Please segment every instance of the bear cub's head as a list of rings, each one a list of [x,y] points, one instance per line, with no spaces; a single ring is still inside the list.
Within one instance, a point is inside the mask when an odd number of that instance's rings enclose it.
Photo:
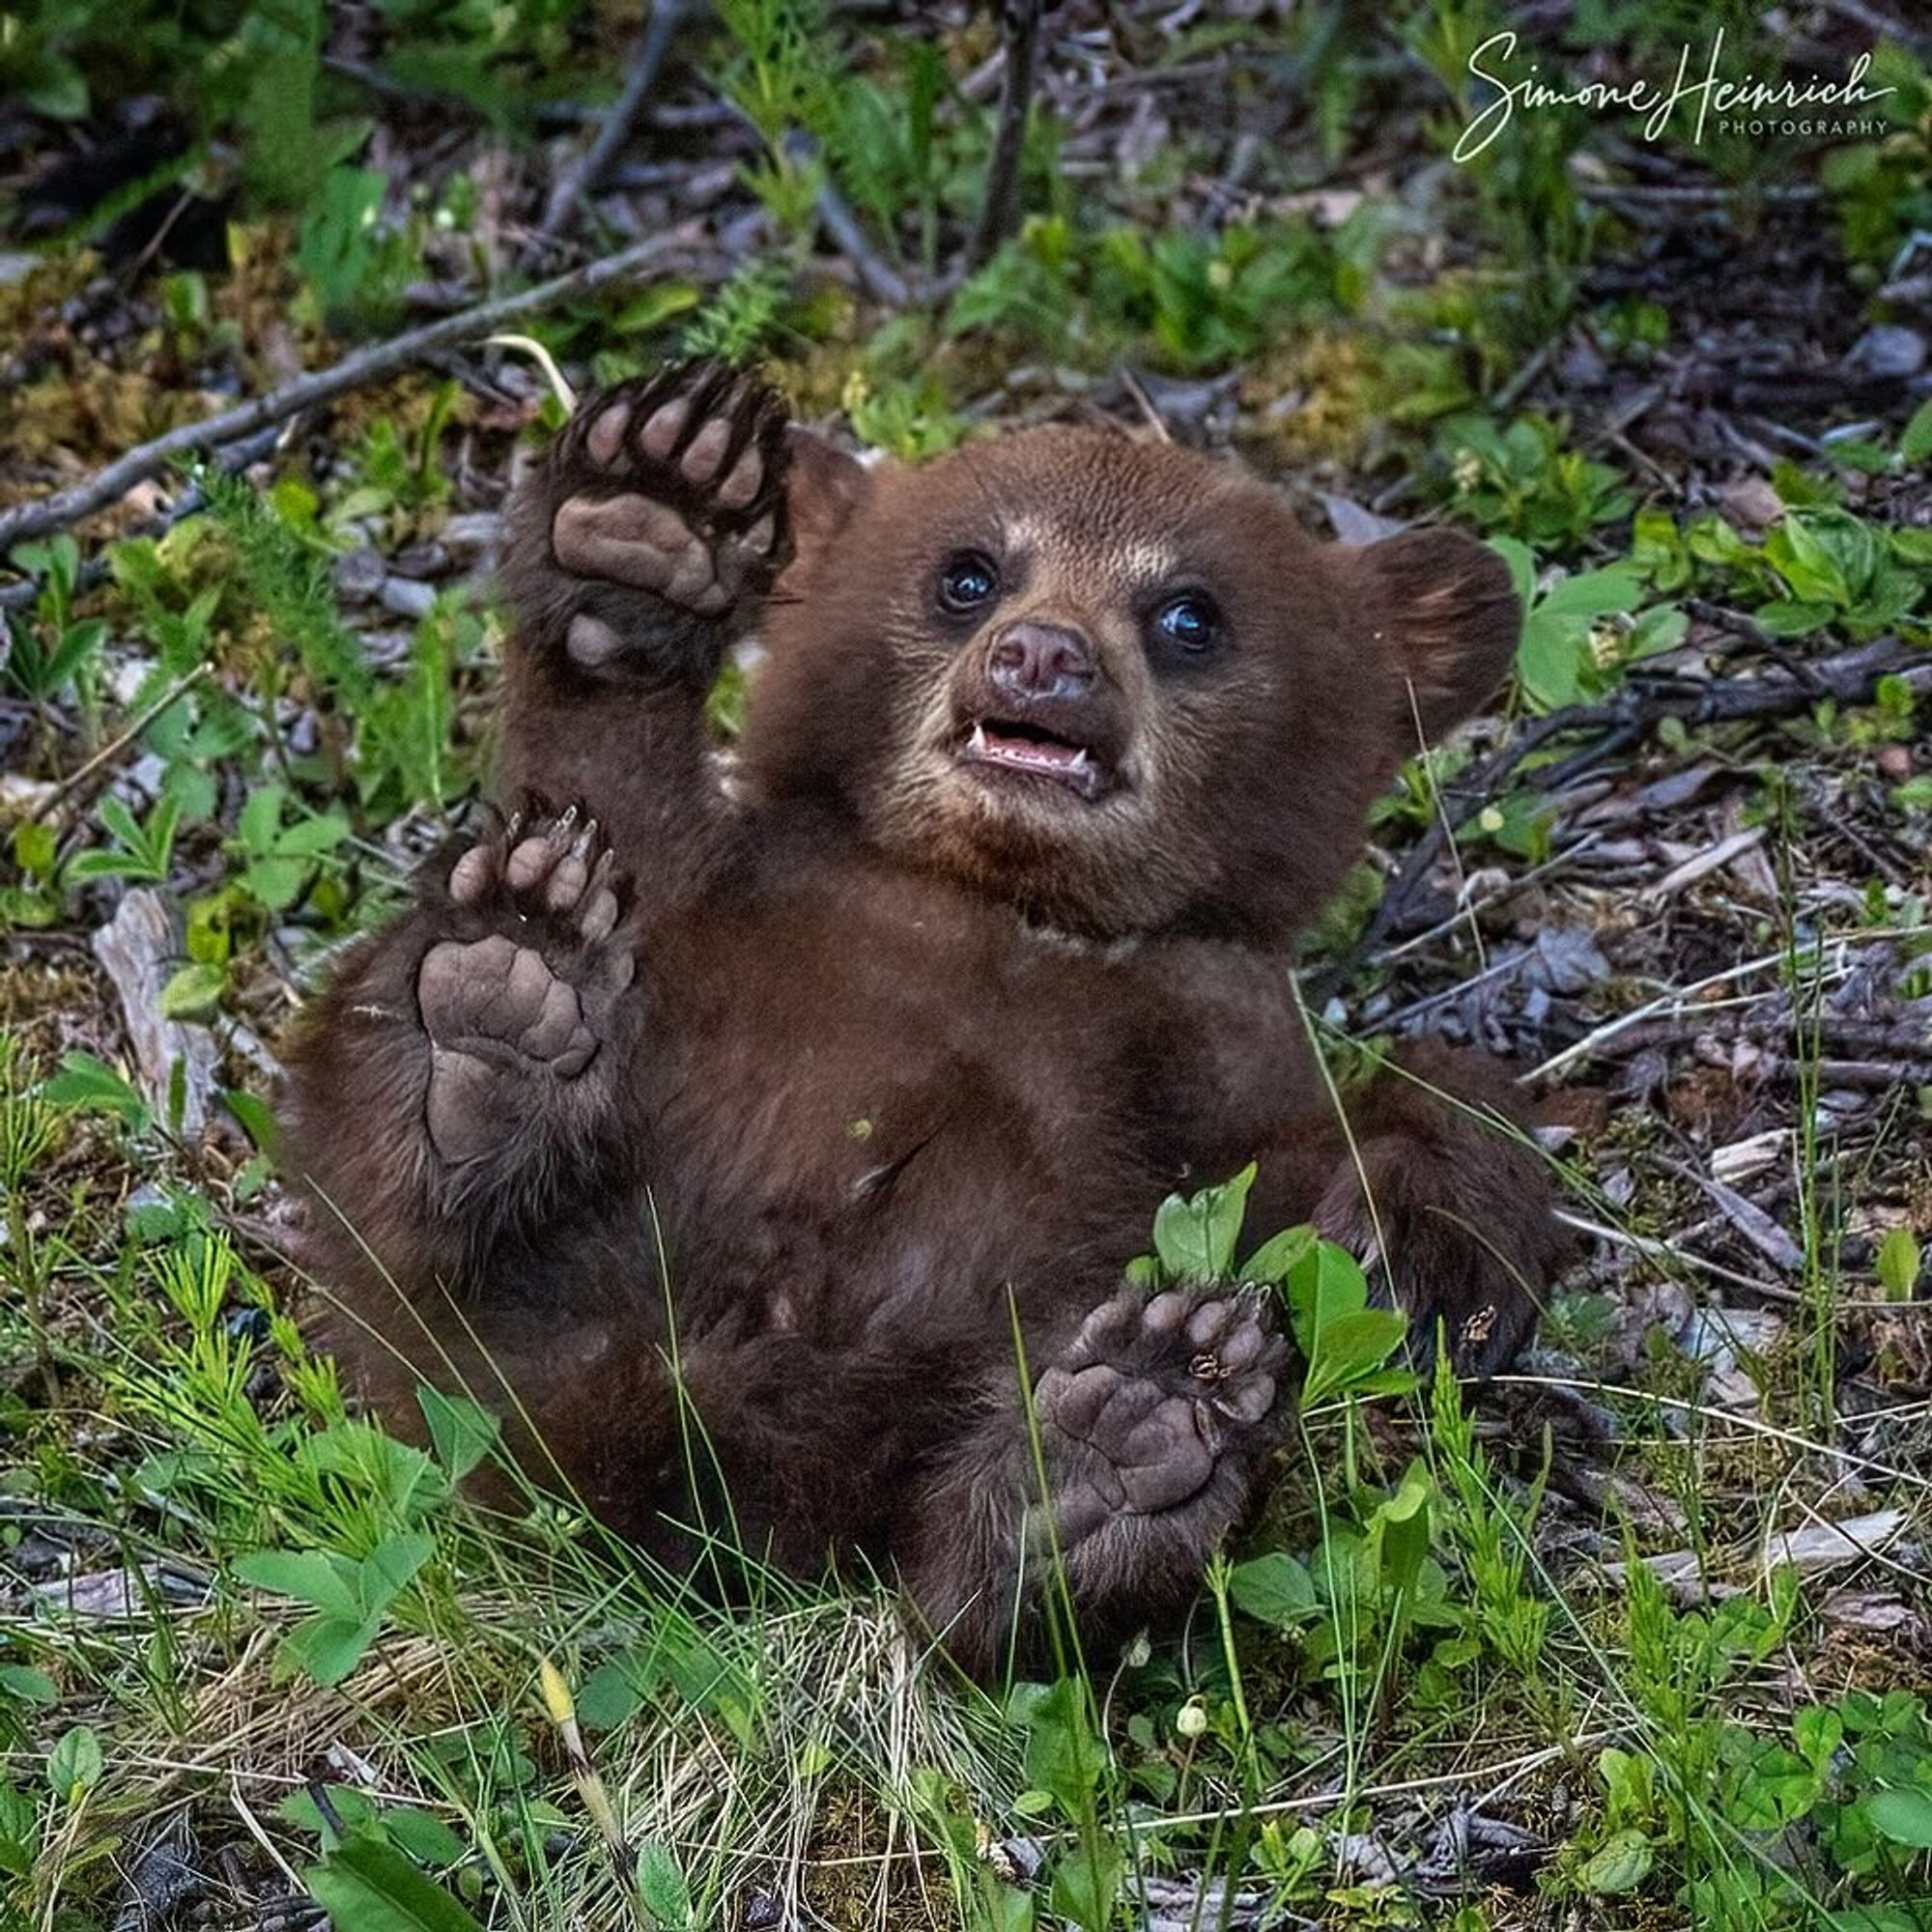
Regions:
[[[1312,539],[1278,494],[1229,463],[1100,429],[1047,426],[966,445],[921,467],[865,466],[796,431],[789,492],[796,554],[767,612],[742,759],[748,789],[767,801],[811,796],[849,815],[873,849],[997,896],[1036,922],[1096,940],[1183,930],[1284,945],[1333,891],[1357,853],[1367,807],[1402,758],[1445,731],[1497,688],[1515,649],[1521,614],[1502,561],[1476,541],[1445,530],[1410,531],[1360,549]]]

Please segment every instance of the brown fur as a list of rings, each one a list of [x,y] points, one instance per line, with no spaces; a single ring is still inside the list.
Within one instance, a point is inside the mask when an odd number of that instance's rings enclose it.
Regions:
[[[957,1657],[980,1670],[1037,1641],[1038,1578],[1056,1547],[1090,1629],[1127,1628],[1184,1601],[1210,1548],[1241,1515],[1282,1419],[1270,1325],[1248,1301],[1198,1291],[1154,1306],[1117,1289],[1161,1198],[1261,1161],[1251,1230],[1308,1220],[1385,1260],[1425,1341],[1439,1318],[1465,1364],[1491,1368],[1520,1347],[1555,1250],[1541,1166],[1518,1142],[1391,1074],[1351,1110],[1359,1172],[1312,1063],[1288,980],[1293,938],[1352,862],[1366,807],[1416,735],[1443,730],[1500,679],[1520,619],[1500,564],[1467,539],[1427,531],[1354,552],[1310,540],[1272,493],[1227,465],[1087,430],[1049,427],[873,472],[780,426],[768,393],[720,375],[680,373],[588,403],[515,508],[503,789],[583,804],[599,838],[509,832],[426,877],[420,908],[355,953],[304,1026],[295,1060],[294,1157],[317,1201],[317,1268],[355,1317],[341,1334],[378,1400],[406,1414],[417,1373],[518,1403],[526,1461],[554,1463],[607,1521],[672,1561],[692,1554],[683,1525],[728,1503],[745,1542],[808,1572],[843,1551],[893,1564]],[[1050,779],[965,769],[958,749],[972,718],[1014,714],[1102,753],[1107,789],[1091,803]],[[704,687],[774,576],[747,739],[727,788],[700,722]],[[668,503],[695,534],[680,563],[727,586],[730,610],[702,618],[652,588],[671,567],[629,544]],[[1222,617],[1213,650],[1180,651],[1151,615],[1176,586],[1212,594]],[[934,601],[948,559],[971,550],[999,563],[992,611],[950,617]],[[1042,1513],[1011,1326],[1021,1330],[1053,1506]],[[1509,1113],[1500,1079],[1430,1062],[1415,1071]],[[681,455],[643,448],[666,400],[696,396]],[[707,487],[688,447],[699,418],[729,426],[729,451]],[[567,571],[557,547],[604,559],[628,582]],[[589,865],[604,841],[631,882],[620,896]],[[526,994],[487,974],[524,948]]]

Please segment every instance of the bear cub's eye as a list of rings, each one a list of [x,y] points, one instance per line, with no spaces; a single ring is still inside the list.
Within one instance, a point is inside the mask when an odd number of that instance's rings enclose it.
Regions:
[[[1154,613],[1154,626],[1167,639],[1188,651],[1205,651],[1217,640],[1220,633],[1220,614],[1212,600],[1200,592],[1188,592],[1170,598]]]
[[[944,610],[954,614],[965,614],[983,607],[997,595],[999,588],[998,567],[984,554],[977,551],[956,553],[947,560],[939,578],[938,600]]]

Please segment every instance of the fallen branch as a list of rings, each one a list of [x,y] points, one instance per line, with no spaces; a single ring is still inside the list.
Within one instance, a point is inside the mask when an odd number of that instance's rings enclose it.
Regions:
[[[983,266],[1018,227],[1020,215],[1019,178],[1033,92],[1043,0],[1006,0],[1001,12],[1006,59],[994,144],[989,160],[982,203],[966,256],[966,269],[969,273]]]
[[[1592,730],[1603,734],[1597,743],[1531,776],[1529,782],[1541,789],[1554,788],[1670,717],[1691,726],[1743,722],[1804,711],[1822,698],[1852,704],[1869,701],[1882,678],[1898,675],[1915,694],[1932,693],[1932,658],[1896,639],[1883,639],[1758,677],[1634,679],[1614,697],[1602,703],[1567,707],[1527,723],[1499,749],[1443,788],[1443,810],[1405,858],[1367,931],[1348,955],[1310,980],[1318,990],[1339,982],[1402,926],[1412,901],[1446,846],[1451,828],[1484,798],[1492,795],[1529,753],[1560,736]]]
[[[173,497],[164,511],[123,533],[130,537],[158,537],[206,506],[207,494],[198,481]],[[225,473],[235,474],[270,456],[282,437],[280,426],[273,426],[253,437],[222,447],[213,459],[216,468]],[[43,588],[39,579],[30,578],[0,587],[0,611],[23,608],[35,602]],[[94,588],[110,575],[106,558],[97,554],[82,561],[74,588],[83,592]]]
[[[253,400],[196,423],[184,425],[132,449],[78,484],[0,512],[0,554],[21,541],[46,535],[104,508],[182,456],[212,451],[333,398],[405,369],[433,352],[498,330],[507,324],[567,300],[595,293],[696,243],[701,231],[688,223],[535,286],[479,303],[391,339],[352,353],[327,368],[306,373]]]
[[[562,172],[548,198],[539,224],[522,252],[526,267],[541,257],[548,246],[571,227],[584,199],[600,185],[629,134],[662,69],[686,10],[687,0],[656,0],[633,59],[623,90],[605,117],[591,145],[580,162]]]

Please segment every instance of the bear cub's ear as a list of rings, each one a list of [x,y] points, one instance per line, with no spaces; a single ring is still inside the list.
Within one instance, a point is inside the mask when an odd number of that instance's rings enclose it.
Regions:
[[[801,595],[825,550],[870,493],[873,478],[870,468],[816,432],[793,425],[784,432],[788,463],[786,477],[786,506],[791,554],[778,582],[782,594]]]
[[[1400,696],[1405,743],[1413,735],[1417,716],[1426,741],[1433,744],[1495,693],[1511,667],[1524,616],[1505,562],[1485,544],[1453,530],[1429,528],[1404,532],[1367,547],[1356,557],[1376,580],[1377,629],[1393,642],[1396,667],[1414,694],[1413,714],[1406,691]]]

